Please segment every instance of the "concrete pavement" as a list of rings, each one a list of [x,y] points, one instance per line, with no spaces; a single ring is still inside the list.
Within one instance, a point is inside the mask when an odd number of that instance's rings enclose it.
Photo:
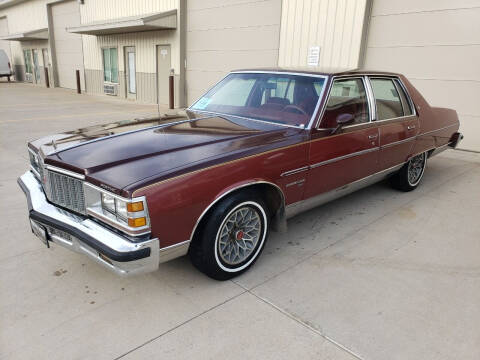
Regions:
[[[480,355],[480,154],[449,150],[430,160],[421,186],[411,193],[400,193],[380,183],[291,219],[288,233],[272,234],[261,257],[250,271],[232,281],[216,282],[197,272],[185,257],[162,265],[157,272],[127,279],[119,278],[82,256],[55,246],[48,250],[30,232],[24,195],[16,184],[16,178],[27,169],[26,141],[51,133],[104,122],[154,114],[157,107],[74,93],[70,90],[37,88],[30,85],[0,83],[0,213],[3,220],[0,226],[0,359],[143,359],[148,358],[177,359],[453,359],[478,359]]]

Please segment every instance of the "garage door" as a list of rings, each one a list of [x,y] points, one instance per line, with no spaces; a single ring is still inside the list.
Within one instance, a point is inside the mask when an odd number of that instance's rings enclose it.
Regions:
[[[80,26],[80,20],[79,5],[77,1],[69,1],[56,4],[51,7],[52,12],[53,32],[56,61],[59,86],[66,88],[76,89],[76,78],[75,71],[80,70],[81,87],[84,89],[83,61],[82,42],[81,35],[68,33],[66,27]]]
[[[187,100],[188,106],[207,89],[231,70],[240,68],[276,66],[278,62],[278,50],[281,14],[281,0],[262,0],[252,1],[236,0],[220,1],[188,0],[187,5],[187,70],[186,74]]]
[[[460,147],[466,149],[480,151],[480,80],[480,0],[436,1],[431,0],[425,1],[410,0],[406,1],[374,0],[366,52],[365,67],[369,69],[389,70],[404,73],[422,93],[431,105],[454,108],[458,113],[461,123],[461,130],[466,136]]]
[[[4,18],[0,18],[0,37],[9,35],[8,34],[8,26],[7,19],[5,16]],[[3,49],[6,53],[10,60],[11,60],[10,44],[9,41],[1,40],[0,41],[0,49]]]

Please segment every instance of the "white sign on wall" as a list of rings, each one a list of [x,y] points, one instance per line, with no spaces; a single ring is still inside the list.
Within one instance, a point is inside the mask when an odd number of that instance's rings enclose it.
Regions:
[[[312,46],[308,48],[307,62],[308,66],[318,66],[319,62],[320,48],[319,46]]]

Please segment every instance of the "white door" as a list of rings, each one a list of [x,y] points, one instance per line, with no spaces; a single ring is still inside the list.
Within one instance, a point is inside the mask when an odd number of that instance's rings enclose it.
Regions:
[[[76,1],[66,1],[51,5],[52,14],[53,32],[56,66],[56,72],[58,76],[58,86],[67,88],[76,89],[76,70],[80,70],[81,88],[85,89],[84,78],[82,40],[81,35],[68,33],[66,28],[80,25],[80,18],[79,3]]]
[[[162,105],[169,105],[169,78],[171,67],[171,52],[170,45],[158,45],[157,48],[157,84],[158,94],[157,92],[158,99],[158,103]]]
[[[127,98],[132,99],[136,99],[136,60],[135,47],[125,47],[125,63],[126,85],[126,90]]]

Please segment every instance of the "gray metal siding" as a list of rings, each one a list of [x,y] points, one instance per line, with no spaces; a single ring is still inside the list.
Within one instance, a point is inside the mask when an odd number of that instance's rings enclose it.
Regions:
[[[278,51],[280,31],[281,7],[281,0],[251,1],[234,0],[222,1],[188,0],[187,5],[187,21],[186,48],[187,68],[186,75],[187,97],[188,106],[206,90],[231,70],[236,68],[271,66],[276,66],[278,62]]]
[[[366,52],[365,67],[373,69],[394,71],[404,73],[421,92],[431,105],[452,108],[458,112],[461,124],[461,130],[466,135],[464,141],[459,144],[461,148],[480,151],[480,104],[478,100],[480,93],[480,0],[439,1],[433,0],[416,1],[412,0],[400,1],[374,0]]]

